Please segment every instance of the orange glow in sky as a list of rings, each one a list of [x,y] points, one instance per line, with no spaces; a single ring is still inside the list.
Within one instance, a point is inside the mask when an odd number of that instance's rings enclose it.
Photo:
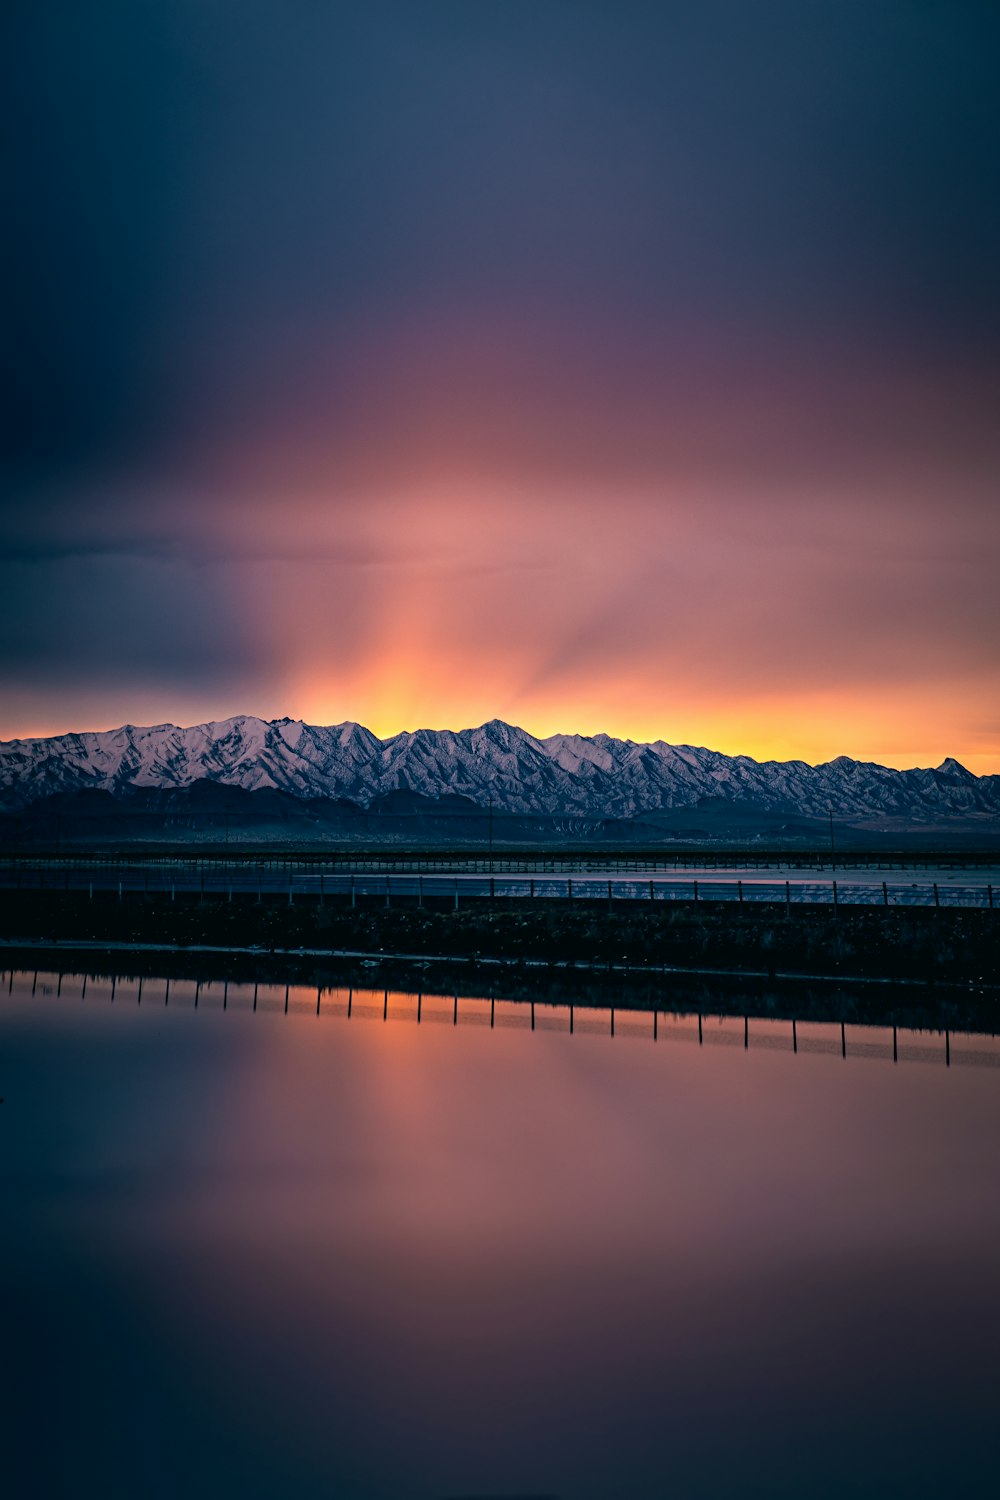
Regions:
[[[543,4],[239,6],[77,6],[79,31],[50,25],[47,6],[17,6],[5,103],[19,150],[8,197],[11,304],[0,477],[0,737],[255,715],[363,723],[380,734],[508,720],[534,733],[597,732],[815,762],[843,755],[907,768],[955,757],[974,771],[1000,773],[1000,356],[995,5],[657,5]]]
[[[933,765],[953,754],[978,774],[1000,770],[1000,691],[986,608],[959,550],[942,564],[934,507],[909,506],[903,557],[895,520],[867,525],[865,556],[836,541],[825,504],[803,508],[787,498],[747,508],[688,486],[669,493],[548,492],[545,502],[509,487],[466,487],[450,478],[427,492],[365,503],[333,519],[317,499],[248,514],[228,532],[226,560],[180,571],[190,587],[218,587],[249,665],[220,691],[151,690],[138,683],[76,703],[70,688],[58,718],[7,703],[6,737],[132,722],[196,722],[244,711],[329,724],[353,718],[383,737],[405,729],[470,727],[497,716],[539,735],[568,732],[696,744],[762,759],[827,760],[841,753],[894,766]],[[963,544],[973,553],[975,519]]]
[[[904,371],[852,382],[845,372],[693,367],[687,384],[676,372],[638,390],[606,394],[570,338],[536,358],[511,334],[486,327],[479,336],[414,333],[361,363],[348,414],[331,436],[321,363],[312,373],[310,400],[279,402],[234,443],[209,442],[191,461],[192,477],[138,511],[127,488],[106,487],[68,519],[68,549],[43,563],[15,560],[28,614],[17,624],[27,643],[51,630],[51,601],[70,607],[77,589],[89,633],[88,675],[12,683],[4,695],[2,737],[149,722],[200,722],[245,712],[331,724],[352,718],[383,736],[414,727],[462,728],[500,717],[538,734],[573,732],[694,744],[761,758],[824,760],[842,754],[900,767],[937,764],[951,754],[978,773],[1000,771],[1000,674],[992,564],[1000,552],[1000,509],[989,504],[982,439],[957,451],[933,426],[938,394]]]

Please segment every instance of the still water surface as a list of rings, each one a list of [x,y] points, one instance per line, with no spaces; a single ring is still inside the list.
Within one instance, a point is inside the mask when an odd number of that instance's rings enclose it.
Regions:
[[[613,1039],[605,1016],[541,1012],[533,1032],[524,1006],[499,1009],[491,1029],[488,1002],[431,998],[392,996],[341,993],[289,992],[229,988],[176,983],[165,1005],[165,982],[109,981],[16,975],[0,990],[0,1201],[6,1492],[18,1495],[334,1497],[994,1494],[1000,1385],[1000,1057],[992,1038],[952,1038],[949,1068],[940,1037],[900,1036],[897,1066],[887,1036],[849,1028],[845,1058],[839,1028],[804,1028],[793,1053],[787,1026],[729,1021],[681,1019],[620,1017]]]

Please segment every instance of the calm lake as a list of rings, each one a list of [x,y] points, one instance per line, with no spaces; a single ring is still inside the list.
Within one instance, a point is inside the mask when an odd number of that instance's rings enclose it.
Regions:
[[[218,984],[90,977],[5,973],[0,993],[0,1280],[3,1291],[4,1492],[17,1496],[488,1497],[994,1495],[1000,1430],[1000,1050],[994,1037],[892,1031],[703,1016],[671,1016],[593,1012],[535,1007],[482,999]]]

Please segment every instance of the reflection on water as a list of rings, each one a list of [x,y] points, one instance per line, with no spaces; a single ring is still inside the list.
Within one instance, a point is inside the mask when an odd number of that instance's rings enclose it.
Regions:
[[[210,1010],[308,1014],[332,1018],[521,1029],[643,1038],[656,1042],[688,1041],[703,1045],[741,1045],[745,1049],[830,1054],[961,1066],[1000,1067],[1000,1043],[994,1033],[940,1026],[933,1030],[810,1019],[776,1019],[741,1013],[731,993],[728,1014],[711,1014],[699,1011],[587,1003],[527,1001],[452,992],[447,994],[347,985],[304,985],[296,983],[238,983],[224,980],[10,970],[3,975],[2,989],[44,999],[74,996],[93,1005],[110,1003]]]
[[[995,1038],[748,1018],[642,1013],[375,990],[15,973],[0,993],[0,1252],[15,1494],[283,1496],[986,1494],[997,1433],[1000,1225],[996,1170],[1000,1091]]]

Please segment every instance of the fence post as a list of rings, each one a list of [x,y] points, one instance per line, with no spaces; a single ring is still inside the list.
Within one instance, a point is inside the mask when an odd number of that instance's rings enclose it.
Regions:
[[[988,903],[989,909],[993,909],[994,904],[993,897],[993,887],[990,883],[987,888],[988,892]]]
[[[889,902],[888,901],[887,884],[884,879],[882,883],[883,897],[883,902],[884,906],[888,906]]]
[[[608,884],[608,897],[609,913],[612,908],[612,883],[609,879]]]
[[[530,881],[530,898],[534,899],[535,893],[535,880],[532,878]]]
[[[459,909],[459,885],[458,878],[454,877],[454,910],[456,913]]]
[[[568,877],[567,882],[567,899],[573,899],[573,886],[572,879]]]
[[[786,879],[785,888],[786,918],[790,918],[790,908],[791,904],[790,891],[790,881]]]
[[[740,903],[742,904],[744,899],[743,892],[743,886],[742,881],[740,878],[738,881],[738,898]]]
[[[390,906],[391,902],[390,893],[390,880],[388,872],[385,877],[385,905],[387,910]]]
[[[936,908],[940,906],[938,884],[935,882],[933,886],[934,896],[934,904]]]
[[[839,905],[838,892],[838,885],[836,880],[832,881],[833,897],[833,904],[835,909],[837,909]]]
[[[650,879],[649,884],[649,896],[651,903],[654,899],[654,884],[652,879]]]
[[[694,900],[696,903],[699,899],[698,882],[696,878],[693,883],[694,895]]]

